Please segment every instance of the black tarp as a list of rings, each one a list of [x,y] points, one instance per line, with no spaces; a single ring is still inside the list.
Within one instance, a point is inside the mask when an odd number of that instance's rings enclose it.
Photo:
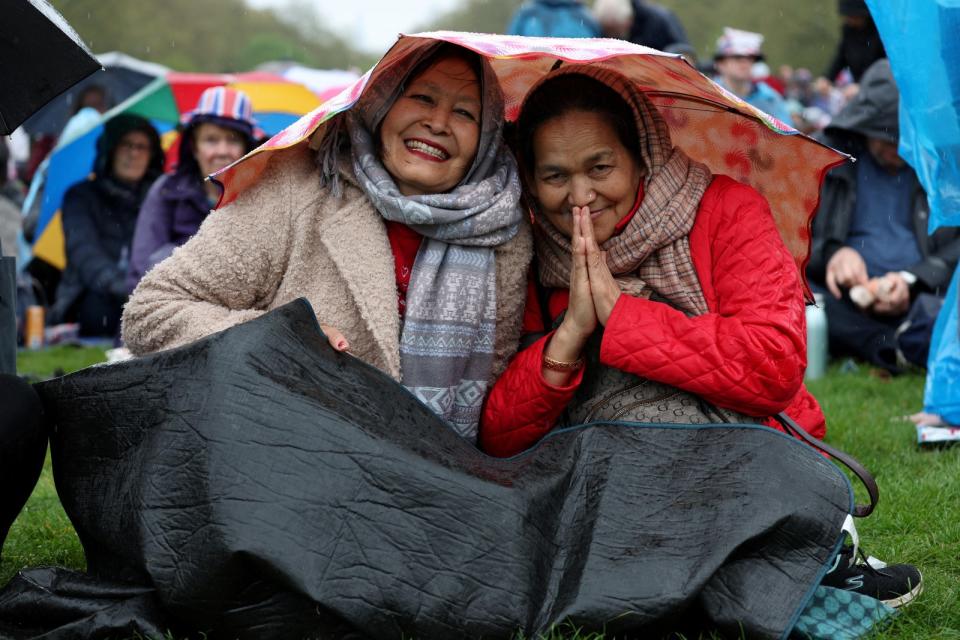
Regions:
[[[359,637],[381,638],[508,638],[521,629],[529,636],[565,620],[618,637],[646,636],[694,621],[759,638],[784,637],[839,545],[841,524],[852,505],[851,485],[832,463],[805,445],[764,427],[727,425],[689,427],[601,424],[556,431],[528,453],[506,460],[489,458],[454,433],[398,384],[374,368],[329,348],[307,303],[302,300],[191,345],[120,364],[93,367],[37,386],[52,421],[52,451],[57,490],[87,553],[89,576],[49,570],[26,570],[0,594],[0,629],[14,637],[72,638],[55,630],[69,623],[89,636],[171,627],[179,633],[203,631],[213,638]]]

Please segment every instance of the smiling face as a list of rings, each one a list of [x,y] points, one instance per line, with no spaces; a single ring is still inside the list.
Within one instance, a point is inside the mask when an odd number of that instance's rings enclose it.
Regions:
[[[591,112],[571,111],[545,121],[533,133],[533,174],[528,182],[543,214],[568,237],[572,235],[572,207],[589,206],[597,242],[601,244],[614,235],[616,224],[630,212],[635,201],[643,171],[641,166],[621,142],[614,128],[603,115]]]
[[[242,134],[235,130],[207,122],[199,124],[193,132],[193,151],[202,176],[207,176],[223,168],[242,157],[246,150],[246,142]]]
[[[410,81],[384,118],[380,129],[381,161],[394,180],[401,194],[406,196],[447,192],[459,183],[472,165],[478,146],[480,133],[481,97],[479,80],[470,65],[459,57],[442,58]]]

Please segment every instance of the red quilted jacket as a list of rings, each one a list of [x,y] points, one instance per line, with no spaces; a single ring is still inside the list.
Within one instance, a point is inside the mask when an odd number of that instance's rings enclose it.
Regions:
[[[753,189],[724,176],[716,176],[704,194],[689,239],[692,258],[710,312],[691,318],[667,305],[622,294],[607,323],[599,357],[603,364],[687,390],[717,405],[750,415],[767,416],[784,411],[815,437],[822,439],[826,431],[824,416],[816,400],[802,384],[806,361],[806,324],[800,275],[774,224],[767,201]],[[551,386],[541,378],[542,354],[548,335],[518,354],[491,390],[481,420],[479,440],[482,449],[494,456],[511,456],[531,446],[551,429],[581,382],[582,372],[565,388]],[[535,300],[529,298],[525,327],[530,332],[541,330]],[[560,313],[553,308],[567,299],[565,290],[551,296],[551,313]],[[768,420],[767,425],[778,428],[774,421]]]

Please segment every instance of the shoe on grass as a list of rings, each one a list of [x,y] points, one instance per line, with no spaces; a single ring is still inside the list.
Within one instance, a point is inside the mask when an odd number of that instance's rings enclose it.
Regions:
[[[852,545],[845,545],[841,550],[833,569],[822,580],[821,585],[855,592],[878,599],[888,606],[895,608],[903,607],[911,602],[922,592],[923,586],[921,573],[915,566],[908,564],[887,564],[872,557],[866,557],[861,550],[857,554]]]

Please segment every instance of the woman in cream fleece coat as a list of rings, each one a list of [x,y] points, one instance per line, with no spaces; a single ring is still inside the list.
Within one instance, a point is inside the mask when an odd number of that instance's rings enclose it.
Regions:
[[[430,43],[390,70],[394,79],[379,77],[337,127],[328,127],[317,151],[304,145],[279,153],[259,180],[231,204],[209,216],[192,239],[143,277],[123,312],[123,339],[136,355],[178,346],[246,321],[303,296],[310,302],[334,347],[344,350],[393,376],[467,438],[475,440],[480,408],[488,388],[516,350],[523,315],[527,270],[533,253],[529,227],[519,203],[520,187],[515,163],[502,142],[503,103],[498,83],[485,60],[457,46]],[[349,146],[338,135],[338,131],[349,132]],[[326,176],[320,167],[337,167]]]
[[[261,315],[300,297],[307,297],[321,323],[338,328],[350,341],[350,353],[400,380],[399,344],[400,326],[394,277],[394,262],[383,219],[355,183],[350,170],[342,166],[340,176],[346,182],[342,198],[333,197],[327,188],[321,188],[313,151],[305,147],[277,161],[255,187],[205,221],[196,236],[146,276],[127,305],[123,317],[123,337],[129,349],[137,355],[179,346]],[[502,371],[518,345],[525,299],[527,270],[532,256],[532,243],[526,221],[520,233],[496,250],[497,304],[495,375]]]

